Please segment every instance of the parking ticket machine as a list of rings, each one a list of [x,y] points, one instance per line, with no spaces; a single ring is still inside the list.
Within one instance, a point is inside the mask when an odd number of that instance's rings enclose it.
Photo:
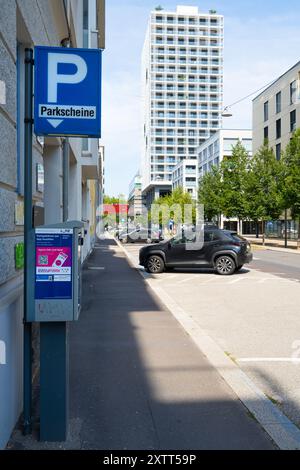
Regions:
[[[83,242],[83,223],[78,221],[68,221],[68,222],[52,225],[42,226],[35,229],[35,245],[34,304],[35,304],[33,321],[38,322],[66,322],[78,320],[81,306],[81,276],[80,249]]]

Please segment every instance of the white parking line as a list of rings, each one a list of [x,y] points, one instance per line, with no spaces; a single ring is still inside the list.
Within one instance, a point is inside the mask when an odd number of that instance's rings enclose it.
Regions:
[[[246,363],[251,363],[255,362],[258,363],[267,362],[274,363],[274,362],[281,363],[279,362],[286,363],[290,363],[299,364],[300,362],[300,358],[240,358],[242,359],[237,359],[237,362]]]
[[[164,277],[168,280],[170,280],[178,277],[178,274],[174,274],[170,275],[168,274]]]
[[[205,285],[213,281],[214,280],[216,280],[216,276],[215,275],[211,275],[213,276],[202,283],[201,284]]]
[[[177,282],[177,284],[182,284],[187,283],[191,281],[194,281],[195,280],[195,276],[191,277],[189,277],[184,279]]]
[[[244,277],[240,277],[238,278],[237,278],[227,283],[231,285],[234,284],[235,284],[241,281],[247,279]]]

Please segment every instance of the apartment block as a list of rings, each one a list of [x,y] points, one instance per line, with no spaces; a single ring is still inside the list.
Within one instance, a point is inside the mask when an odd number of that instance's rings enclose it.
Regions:
[[[238,129],[231,130],[221,129],[203,144],[198,148],[198,165],[199,177],[201,177],[211,170],[212,166],[219,166],[223,159],[231,156],[233,147],[240,141],[247,151],[250,156],[252,156],[252,130],[236,130]]]
[[[193,159],[185,159],[178,162],[178,163],[174,168],[172,176],[172,189],[175,189],[179,187],[183,188],[184,191],[190,194],[195,201],[197,199],[198,179],[198,175],[197,160]]]
[[[280,159],[281,152],[284,150],[289,142],[293,132],[300,127],[300,62],[299,62],[281,76],[270,86],[253,100],[253,152],[255,153],[263,144],[267,138],[270,147],[275,151],[277,159]]]
[[[143,209],[142,188],[141,177],[139,173],[137,173],[134,177],[129,186],[129,194],[128,198],[129,210],[129,217],[135,219],[143,214]]]
[[[154,199],[172,191],[172,176],[174,168],[180,160],[197,158],[197,148],[221,127],[221,116],[223,105],[223,50],[224,18],[213,10],[208,13],[199,12],[198,7],[178,6],[175,12],[157,9],[151,12],[142,55],[143,118],[143,142],[141,170],[142,174],[142,188],[146,203],[149,207]]]

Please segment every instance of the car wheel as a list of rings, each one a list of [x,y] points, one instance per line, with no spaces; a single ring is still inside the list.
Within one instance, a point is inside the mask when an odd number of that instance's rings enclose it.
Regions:
[[[218,274],[223,275],[231,275],[235,272],[236,268],[235,262],[234,261],[230,256],[224,255],[223,256],[219,256],[216,260],[215,264],[215,268]]]
[[[146,271],[152,274],[159,274],[163,272],[165,268],[164,263],[161,257],[156,255],[153,255],[149,257],[146,264]]]

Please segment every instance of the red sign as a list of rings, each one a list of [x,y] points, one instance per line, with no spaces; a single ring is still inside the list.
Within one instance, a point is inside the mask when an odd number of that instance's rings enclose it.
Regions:
[[[128,204],[104,204],[103,207],[103,214],[105,215],[124,214],[124,215],[128,214],[129,206]]]

